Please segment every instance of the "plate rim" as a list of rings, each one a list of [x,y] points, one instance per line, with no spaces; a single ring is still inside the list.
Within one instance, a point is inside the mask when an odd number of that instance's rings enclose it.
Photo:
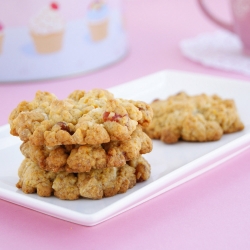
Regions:
[[[33,206],[31,201],[35,200],[29,195],[25,196],[13,191],[7,190],[1,184],[1,179],[0,182],[0,198],[2,199],[34,210],[57,218],[75,223],[85,226],[94,226],[147,201],[175,187],[169,187],[168,182],[171,178],[174,179],[174,177],[184,170],[187,170],[194,165],[202,167],[206,163],[210,162],[210,165],[203,167],[201,173],[197,174],[194,176],[186,176],[186,180],[179,183],[178,186],[204,173],[237,155],[250,147],[250,132],[240,136],[214,150],[211,151],[180,167],[137,190],[122,199],[123,202],[117,201],[100,210],[90,214],[82,213],[61,206],[59,210],[57,205],[46,203],[43,201],[37,200]],[[243,84],[250,88],[249,83],[247,81],[209,75],[175,70],[162,70],[119,85],[107,89],[113,91],[132,86],[135,82],[139,82],[143,81],[147,78],[158,76],[166,80],[169,74],[174,74],[191,75],[195,77],[202,77],[224,81],[229,81],[233,84]],[[236,150],[234,153],[220,159],[221,155],[226,154],[231,150]],[[9,124],[0,126],[0,132],[9,128]],[[211,159],[215,161],[211,163]]]

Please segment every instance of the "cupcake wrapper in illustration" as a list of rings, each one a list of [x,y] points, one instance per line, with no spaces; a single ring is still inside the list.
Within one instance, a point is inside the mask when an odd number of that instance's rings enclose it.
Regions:
[[[36,51],[41,54],[45,54],[50,53],[57,52],[61,50],[62,46],[64,31],[56,33],[52,34],[44,35],[39,34],[31,33],[31,35],[33,39]]]
[[[101,22],[95,23],[90,23],[88,24],[90,32],[91,38],[94,41],[98,41],[102,40],[106,38],[108,33],[108,19],[105,20]]]

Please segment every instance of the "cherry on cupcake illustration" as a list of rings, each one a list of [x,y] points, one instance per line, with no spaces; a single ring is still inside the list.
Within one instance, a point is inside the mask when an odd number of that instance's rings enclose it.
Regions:
[[[59,8],[59,7],[58,3],[54,2],[53,1],[50,5],[51,9],[56,10],[60,9]]]

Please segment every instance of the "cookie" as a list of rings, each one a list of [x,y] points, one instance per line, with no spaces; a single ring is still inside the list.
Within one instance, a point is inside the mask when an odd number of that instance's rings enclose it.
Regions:
[[[139,125],[131,135],[131,139],[126,141],[111,141],[111,142],[99,145],[66,145],[56,146],[51,148],[46,146],[35,146],[29,141],[23,143],[20,148],[23,155],[27,158],[29,158],[41,168],[48,171],[57,172],[62,171],[78,173],[81,172],[88,172],[92,169],[102,169],[108,167],[121,167],[125,165],[127,161],[138,158],[140,154],[145,154],[151,152],[152,148],[152,140],[143,132],[141,127]]]
[[[239,131],[244,129],[244,126],[239,117],[235,104],[233,100],[224,100],[216,95],[209,96],[205,94],[190,96],[183,92],[182,92],[172,96],[165,100],[156,100],[150,104],[153,110],[154,114],[153,120],[147,128],[143,130],[153,139],[159,139],[166,143],[174,143],[181,139],[187,141],[193,141],[202,142],[219,140],[223,134]]]
[[[129,140],[138,125],[146,128],[152,119],[153,114],[150,106],[144,102],[119,99],[115,99],[113,95],[106,90],[95,89],[88,92],[78,90],[73,92],[65,100],[58,100],[56,96],[48,92],[44,92],[38,91],[33,101],[29,102],[25,101],[21,102],[12,112],[9,117],[10,133],[15,136],[19,136],[21,140],[25,142],[30,141],[33,145],[38,146],[45,145],[49,147],[54,147],[60,145],[70,145],[74,144],[85,145],[95,145],[105,143],[112,141],[122,141]]]
[[[19,169],[18,174],[20,179],[16,186],[25,193],[36,193],[40,196],[46,197],[54,195],[60,199],[67,200],[75,200],[81,197],[92,199],[100,199],[104,197],[110,197],[120,193],[124,193],[129,189],[136,185],[136,183],[147,180],[150,176],[150,166],[146,160],[140,156],[139,157],[119,168],[115,167],[93,170],[89,171],[91,172],[74,174],[75,173],[61,172],[55,173],[50,171],[46,171],[42,169],[35,163],[31,159],[27,158],[24,159]]]

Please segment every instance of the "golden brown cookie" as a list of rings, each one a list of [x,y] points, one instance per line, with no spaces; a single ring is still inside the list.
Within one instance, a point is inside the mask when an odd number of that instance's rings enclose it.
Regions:
[[[38,91],[33,101],[29,102],[23,101],[13,110],[9,117],[9,123],[11,128],[10,132],[12,135],[19,136],[22,141],[30,141],[33,145],[38,146],[44,145],[51,147],[62,145],[69,145],[73,144],[86,145],[93,145],[105,143],[112,141],[124,141],[130,139],[138,124],[144,127],[150,123],[153,114],[150,106],[143,102],[119,99],[115,99],[107,90],[95,89],[87,92],[77,90],[70,94],[69,97],[63,100],[58,100],[56,96],[50,93]]]
[[[138,158],[140,154],[145,154],[151,152],[152,148],[152,140],[143,132],[141,127],[137,126],[136,130],[132,134],[130,140],[124,141],[114,141],[100,145],[66,145],[56,146],[51,148],[46,146],[35,146],[29,141],[23,143],[20,148],[23,155],[27,158],[29,158],[41,168],[48,171],[57,172],[62,171],[78,173],[81,172],[88,172],[92,169],[102,169],[106,167],[121,167],[125,165],[127,161]]]
[[[20,179],[16,186],[24,192],[28,194],[37,192],[38,195],[44,197],[54,195],[59,198],[65,200],[75,200],[81,197],[92,199],[100,199],[104,197],[109,197],[120,193],[124,193],[138,182],[147,180],[150,176],[150,166],[146,160],[140,156],[131,162],[127,162],[124,166],[118,168],[114,167],[107,168],[96,170],[92,170],[87,173],[80,173],[76,174],[65,172],[53,173],[55,172],[46,171],[42,169],[30,159],[24,159],[19,169],[18,174]]]
[[[183,92],[182,92],[163,100],[157,100],[152,103],[151,104],[154,114],[153,120],[147,128],[143,130],[153,139],[160,139],[166,143],[174,143],[181,139],[187,141],[199,141],[199,142],[219,140],[223,134],[239,131],[244,129],[244,125],[241,121],[237,112],[235,104],[233,100],[224,100],[216,95],[210,96],[203,94],[194,96],[190,96]]]

